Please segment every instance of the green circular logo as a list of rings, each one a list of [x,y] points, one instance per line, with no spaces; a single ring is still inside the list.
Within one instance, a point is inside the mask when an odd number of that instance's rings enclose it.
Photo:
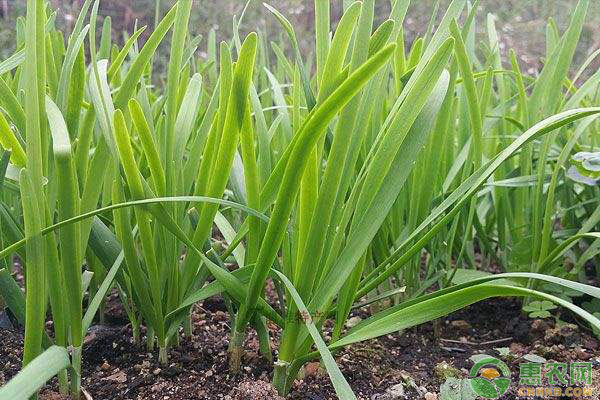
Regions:
[[[486,399],[497,399],[509,390],[510,384],[510,370],[504,362],[495,358],[489,357],[479,361],[471,368],[469,379],[471,386],[475,393]]]

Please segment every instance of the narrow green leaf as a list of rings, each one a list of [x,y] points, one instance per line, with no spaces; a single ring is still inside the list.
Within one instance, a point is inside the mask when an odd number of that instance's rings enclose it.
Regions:
[[[0,388],[0,399],[23,400],[27,400],[33,395],[49,380],[60,371],[70,365],[69,354],[64,347],[53,346],[36,358],[5,385]]]

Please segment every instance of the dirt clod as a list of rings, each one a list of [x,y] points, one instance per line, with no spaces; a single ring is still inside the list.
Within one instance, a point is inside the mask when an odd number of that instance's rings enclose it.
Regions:
[[[284,400],[269,383],[261,380],[256,381],[245,381],[240,383],[232,392],[229,398],[233,400],[248,400],[263,399]]]

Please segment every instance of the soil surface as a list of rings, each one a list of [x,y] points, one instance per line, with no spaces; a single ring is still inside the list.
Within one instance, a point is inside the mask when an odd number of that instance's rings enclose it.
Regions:
[[[562,322],[556,323],[557,318],[534,320],[523,315],[517,302],[511,299],[494,299],[475,304],[436,322],[354,345],[335,355],[344,375],[359,398],[376,400],[397,399],[440,399],[440,385],[449,377],[465,377],[473,365],[472,356],[481,353],[505,359],[512,372],[513,386],[501,399],[517,399],[516,388],[519,376],[519,362],[526,362],[523,357],[531,354],[560,362],[589,361],[594,364],[595,385],[600,384],[600,353],[598,340],[582,326],[574,324],[571,314],[556,315]],[[156,351],[148,352],[144,344],[132,344],[131,331],[119,305],[117,295],[109,297],[104,325],[93,325],[84,348],[83,384],[88,399],[279,399],[269,383],[272,377],[272,363],[258,355],[258,340],[252,332],[248,335],[242,373],[233,376],[228,372],[227,353],[229,334],[229,316],[221,298],[211,298],[193,309],[193,337],[181,337],[180,346],[169,351],[169,364],[163,367],[158,363]],[[289,396],[293,399],[336,399],[335,392],[324,369],[316,361],[305,365],[302,379],[297,380]],[[22,328],[4,326],[0,331],[0,385],[19,371],[23,340]],[[41,399],[59,399],[54,378],[41,392]],[[279,333],[274,326],[269,326],[274,350]],[[364,309],[349,320],[354,323],[368,315]]]

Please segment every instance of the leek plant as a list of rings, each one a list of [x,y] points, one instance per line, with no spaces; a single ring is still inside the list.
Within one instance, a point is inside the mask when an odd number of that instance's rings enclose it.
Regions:
[[[191,305],[212,296],[222,295],[231,316],[230,363],[233,372],[241,367],[245,334],[250,326],[257,331],[262,355],[272,358],[267,319],[283,331],[274,366],[273,385],[285,396],[305,362],[321,357],[340,399],[356,398],[331,354],[342,347],[431,321],[478,301],[497,296],[547,299],[566,308],[597,329],[600,321],[586,311],[544,290],[548,283],[600,298],[600,289],[584,284],[583,263],[599,254],[600,233],[594,232],[600,220],[596,189],[565,178],[570,161],[573,151],[593,151],[596,143],[600,73],[581,78],[598,53],[592,54],[571,80],[570,69],[590,0],[580,0],[564,34],[549,21],[546,64],[538,77],[523,75],[513,51],[507,64],[502,58],[493,14],[486,17],[487,43],[480,49],[475,47],[477,1],[467,8],[467,0],[452,0],[434,31],[435,14],[424,37],[407,46],[402,25],[411,0],[392,0],[387,20],[375,27],[378,8],[375,0],[344,2],[344,12],[332,33],[330,2],[315,0],[315,58],[302,55],[293,24],[271,4],[263,6],[282,26],[286,39],[270,44],[264,32],[251,32],[243,39],[238,31],[245,13],[234,19],[233,38],[217,45],[214,30],[208,37],[205,59],[195,54],[202,38],[188,35],[193,0],[178,1],[158,22],[143,46],[137,44],[144,27],[135,30],[121,47],[112,41],[110,19],[105,19],[98,47],[96,41],[98,1],[86,0],[68,40],[54,26],[54,15],[42,0],[27,0],[27,18],[16,25],[22,32],[15,54],[0,64],[0,244],[0,294],[25,329],[24,370],[0,394],[13,393],[46,362],[58,374],[61,393],[79,397],[83,338],[111,288],[117,289],[137,343],[144,324],[148,349],[158,346],[159,362],[167,363],[169,346],[177,346],[180,330],[191,336]],[[171,37],[168,70],[163,80],[151,73],[157,50],[167,35]],[[7,258],[17,255],[26,274],[25,296],[12,278]],[[352,309],[371,304],[372,316],[345,330]],[[281,308],[273,308],[263,289],[268,278],[274,281]],[[506,273],[492,274],[475,269],[494,262]],[[52,336],[44,330],[48,298],[53,322]],[[324,321],[333,320],[331,340],[325,341]],[[27,397],[40,387],[38,380],[28,388]],[[565,258],[573,260],[574,268],[565,268]]]

